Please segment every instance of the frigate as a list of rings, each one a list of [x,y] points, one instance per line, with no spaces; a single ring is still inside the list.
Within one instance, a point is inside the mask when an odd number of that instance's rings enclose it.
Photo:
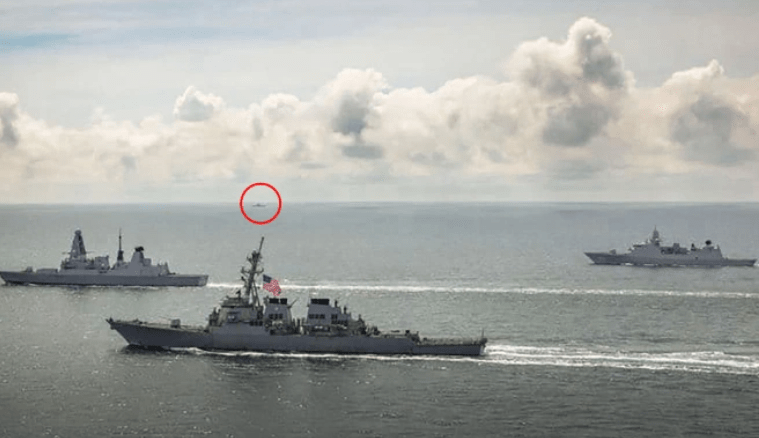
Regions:
[[[655,227],[651,236],[644,242],[634,244],[627,253],[619,253],[615,250],[604,252],[585,252],[585,255],[591,259],[593,263],[603,265],[620,265],[625,264],[659,266],[708,266],[712,267],[727,266],[754,266],[757,259],[731,259],[723,256],[720,247],[714,245],[711,240],[706,240],[705,245],[701,248],[692,243],[690,248],[674,243],[670,246],[664,246],[659,232]]]
[[[34,270],[31,266],[22,271],[0,271],[0,276],[7,284],[30,284],[80,286],[203,286],[207,284],[208,275],[180,275],[170,271],[167,263],[152,264],[152,260],[144,256],[144,247],[137,246],[129,262],[124,261],[121,232],[119,232],[119,246],[116,263],[111,267],[108,255],[88,258],[81,230],[76,230],[68,256],[62,261],[59,269],[53,268],[42,268]]]
[[[355,354],[446,355],[476,356],[483,353],[487,340],[484,336],[469,338],[427,338],[409,330],[382,332],[377,327],[368,325],[360,315],[355,319],[345,306],[341,308],[336,300],[332,304],[329,298],[310,298],[306,318],[293,318],[291,308],[294,303],[289,303],[287,298],[278,296],[281,291],[278,284],[272,287],[271,277],[264,276],[263,287],[277,296],[259,297],[256,277],[263,273],[261,250],[263,243],[263,237],[258,247],[247,258],[251,268],[242,268],[243,288],[222,300],[220,307],[213,309],[205,326],[185,326],[177,318],[165,323],[146,322],[138,320],[116,320],[110,317],[106,320],[112,329],[117,331],[130,345],[147,348],[163,349],[178,348],[195,348],[205,350],[218,350]]]

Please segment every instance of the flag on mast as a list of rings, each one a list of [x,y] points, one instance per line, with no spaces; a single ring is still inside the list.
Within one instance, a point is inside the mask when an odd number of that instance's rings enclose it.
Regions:
[[[267,275],[263,275],[263,289],[270,292],[275,296],[280,296],[281,289],[277,280]]]

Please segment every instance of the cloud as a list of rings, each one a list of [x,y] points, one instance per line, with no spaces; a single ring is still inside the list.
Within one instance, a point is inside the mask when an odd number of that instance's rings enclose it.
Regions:
[[[632,74],[624,70],[622,57],[610,48],[611,31],[590,18],[582,18],[572,25],[564,42],[553,42],[546,38],[524,43],[518,47],[508,64],[509,71],[516,81],[535,91],[539,100],[534,105],[544,113],[545,119],[542,138],[547,143],[572,147],[585,145],[594,137],[602,132],[609,120],[616,116],[618,107],[633,83]]]
[[[611,31],[590,18],[584,17],[572,25],[564,42],[556,42],[543,38],[521,44],[516,50],[508,64],[507,68],[515,79],[552,96],[564,96],[583,90],[592,85],[597,85],[610,90],[623,88],[632,80],[630,74],[624,70],[622,57],[612,51],[610,47]]]
[[[192,85],[186,89],[184,93],[176,99],[174,110],[174,116],[179,120],[191,122],[198,122],[210,119],[216,113],[225,105],[222,99],[211,94],[204,94],[197,90]]]
[[[585,144],[601,131],[612,115],[607,107],[600,104],[584,103],[570,105],[564,108],[552,107],[548,109],[548,120],[543,132],[542,139],[548,143],[570,146],[580,146]]]
[[[371,70],[345,69],[338,74],[336,78],[324,86],[317,95],[316,100],[321,105],[330,109],[332,128],[337,132],[347,135],[360,136],[361,132],[366,126],[375,104],[374,99],[377,94],[389,88],[381,73]]]
[[[613,52],[609,45],[612,34],[610,30],[589,18],[581,18],[569,29],[569,36],[566,44],[571,44],[574,48],[575,60],[582,67],[582,77],[586,83],[599,84],[608,89],[618,89],[626,87],[632,78],[624,69],[621,55]]]
[[[13,124],[17,117],[18,105],[19,100],[17,95],[13,93],[8,93],[0,92],[0,144],[10,147],[15,147],[18,143],[19,139],[17,130]]]
[[[718,61],[713,59],[704,67],[695,67],[685,71],[673,73],[670,79],[668,79],[664,85],[665,87],[678,88],[685,91],[704,91],[710,89],[710,86],[714,81],[724,77],[724,68],[720,65]]]
[[[383,149],[380,147],[375,145],[354,144],[350,145],[344,146],[342,148],[343,155],[347,157],[357,158],[364,159],[379,159],[383,157]]]
[[[73,129],[52,126],[22,111],[15,93],[0,93],[1,149],[5,171],[0,177],[4,187],[47,187],[52,196],[64,196],[70,185],[91,184],[106,199],[160,191],[173,200],[180,189],[192,200],[192,193],[205,187],[234,188],[250,180],[281,179],[310,192],[317,186],[337,188],[388,185],[381,193],[412,196],[409,187],[424,186],[425,197],[435,187],[448,194],[447,185],[469,186],[495,197],[497,193],[526,194],[548,189],[565,194],[579,187],[589,196],[593,189],[612,187],[624,194],[635,181],[690,181],[689,177],[724,179],[726,175],[756,182],[759,78],[730,79],[718,62],[672,74],[660,87],[638,88],[622,57],[611,48],[611,31],[588,17],[573,24],[562,42],[542,38],[520,44],[506,62],[507,79],[474,76],[454,78],[433,89],[394,87],[379,70],[344,68],[308,98],[277,92],[241,108],[229,105],[220,97],[190,85],[174,102],[174,119],[167,121],[151,115],[138,122],[116,121],[103,110],[96,110],[89,128]],[[0,190],[0,200],[20,196],[10,189]],[[334,189],[349,195],[354,189]]]
[[[747,117],[742,112],[726,103],[712,96],[706,95],[698,98],[698,100],[676,114],[671,123],[671,138],[685,147],[683,154],[686,159],[719,165],[731,166],[740,164],[755,157],[756,151],[740,145],[733,140],[734,132],[747,126]]]
[[[367,144],[362,136],[364,130],[370,123],[372,118],[377,118],[377,103],[374,98],[389,87],[381,74],[371,69],[365,70],[347,69],[340,72],[335,79],[322,88],[316,98],[317,105],[323,105],[331,114],[330,124],[334,132],[347,136],[349,143],[341,147],[343,156],[350,158],[365,159],[373,160],[382,158],[385,154],[383,149],[380,145]]]
[[[735,167],[755,160],[757,156],[756,115],[752,118],[751,113],[750,94],[736,95],[733,90],[734,86],[726,76],[724,69],[716,60],[712,60],[705,66],[674,73],[659,90],[662,95],[670,98],[672,110],[667,114],[668,139],[678,147],[682,158],[687,161],[717,166]],[[737,88],[745,92],[751,90],[749,79]]]

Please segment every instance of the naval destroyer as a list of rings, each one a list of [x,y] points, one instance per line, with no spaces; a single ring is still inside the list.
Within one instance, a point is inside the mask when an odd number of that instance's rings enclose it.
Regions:
[[[603,252],[585,252],[586,256],[590,258],[595,264],[608,265],[619,265],[623,264],[661,266],[707,266],[711,267],[728,266],[752,266],[756,263],[756,259],[731,259],[723,256],[719,246],[714,246],[711,240],[706,240],[705,246],[699,248],[692,244],[689,248],[680,246],[677,242],[670,246],[663,245],[660,234],[655,227],[651,237],[644,242],[635,244],[627,253],[618,253],[614,250]]]
[[[31,266],[22,271],[0,271],[0,276],[7,284],[30,284],[80,286],[203,286],[207,284],[208,275],[179,275],[170,271],[167,263],[160,263],[153,265],[151,259],[144,256],[144,248],[140,246],[136,247],[130,261],[125,263],[123,255],[121,231],[119,234],[119,246],[116,263],[111,266],[107,255],[88,258],[81,231],[76,229],[68,256],[62,261],[59,269],[53,268],[42,268],[34,270]]]
[[[279,288],[270,290],[278,296],[259,298],[256,277],[263,273],[261,251],[263,237],[258,249],[246,258],[252,267],[242,269],[243,288],[222,300],[220,308],[213,308],[206,326],[184,326],[178,318],[166,323],[155,323],[136,320],[121,320],[107,319],[110,328],[116,330],[130,345],[148,348],[166,349],[173,348],[196,348],[204,350],[218,350],[355,354],[452,355],[476,356],[483,353],[487,340],[483,336],[469,339],[461,338],[424,338],[409,330],[384,332],[368,324],[359,316],[356,320],[346,307],[339,307],[336,299],[333,305],[328,298],[310,298],[306,318],[293,318],[291,311],[293,303],[289,303],[287,298],[279,297]],[[271,279],[264,275],[264,282]]]

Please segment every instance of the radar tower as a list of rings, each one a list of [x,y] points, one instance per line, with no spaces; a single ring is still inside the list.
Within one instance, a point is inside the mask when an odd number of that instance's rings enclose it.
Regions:
[[[263,272],[262,259],[261,253],[264,237],[262,237],[259,246],[258,251],[254,250],[246,259],[250,263],[251,267],[246,269],[245,267],[241,268],[242,280],[244,284],[244,294],[248,299],[248,303],[252,305],[256,308],[260,308],[261,306],[255,281],[255,277]]]
[[[117,263],[122,262],[123,262],[123,258],[122,241],[122,231],[120,227],[119,232],[119,246],[117,256]]]

